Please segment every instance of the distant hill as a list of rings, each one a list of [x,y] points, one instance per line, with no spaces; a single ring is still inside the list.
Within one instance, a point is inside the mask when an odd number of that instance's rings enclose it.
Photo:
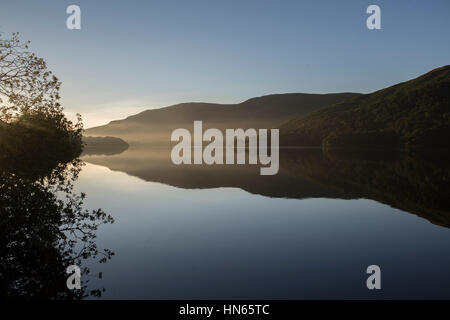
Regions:
[[[289,121],[280,127],[280,145],[338,147],[438,147],[447,148],[450,144],[450,66],[447,65],[429,72],[415,79],[369,94],[359,96],[323,109],[312,112]]]
[[[123,152],[128,149],[129,145],[126,142],[119,138],[113,137],[94,137],[86,136],[88,137],[83,137],[83,141],[84,145],[83,152],[84,155],[100,155],[98,154],[107,155],[119,154]]]
[[[170,145],[170,133],[177,128],[186,128],[192,130],[193,120],[202,120],[205,128],[217,128],[221,129],[230,128],[268,128],[277,126],[296,116],[303,115],[326,106],[359,96],[361,94],[353,93],[321,94],[311,94],[294,93],[290,94],[277,94],[254,98],[238,104],[188,103],[179,104],[159,109],[148,110],[121,120],[111,122],[107,125],[93,128],[86,130],[86,135],[95,136],[113,136],[121,138],[132,144],[141,143],[151,143],[163,145]]]

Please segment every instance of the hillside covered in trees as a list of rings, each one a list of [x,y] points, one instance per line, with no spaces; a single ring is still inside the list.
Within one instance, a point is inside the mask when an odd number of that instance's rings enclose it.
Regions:
[[[405,82],[368,94],[357,97],[310,113],[289,121],[280,127],[280,144],[292,146],[355,147],[377,148],[382,147],[430,147],[447,148],[450,144],[450,65],[433,70],[415,79]]]

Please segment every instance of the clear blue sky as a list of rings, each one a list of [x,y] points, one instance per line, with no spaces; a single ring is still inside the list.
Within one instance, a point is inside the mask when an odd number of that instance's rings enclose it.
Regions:
[[[63,83],[62,92],[64,106],[69,114],[81,112],[88,126],[105,123],[143,110],[186,101],[203,101],[229,103],[239,102],[248,98],[273,93],[299,92],[318,93],[349,91],[370,92],[415,77],[436,67],[450,63],[450,0],[413,1],[407,0],[278,1],[250,0],[159,1],[107,0],[1,0],[0,5],[0,31],[6,35],[14,31],[20,31],[22,39],[32,41],[31,49],[44,58]],[[82,13],[82,30],[66,29],[66,7],[71,4],[80,5]],[[371,3],[381,6],[382,30],[367,30],[365,22],[367,18],[366,9]]]

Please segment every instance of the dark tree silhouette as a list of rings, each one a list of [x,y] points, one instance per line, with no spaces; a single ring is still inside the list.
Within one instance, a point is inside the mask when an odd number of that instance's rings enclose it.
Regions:
[[[61,105],[59,92],[61,83],[48,69],[45,61],[29,51],[29,42],[22,42],[19,38],[18,33],[13,33],[10,38],[3,38],[0,32],[0,138],[1,156],[15,156],[23,152],[20,141],[25,137],[29,142],[31,137],[35,137],[32,145],[39,149],[42,143],[53,146],[55,152],[71,150],[74,156],[80,155],[82,148],[82,135],[83,127],[80,114],[76,124],[66,118]],[[36,151],[27,149],[26,153]]]

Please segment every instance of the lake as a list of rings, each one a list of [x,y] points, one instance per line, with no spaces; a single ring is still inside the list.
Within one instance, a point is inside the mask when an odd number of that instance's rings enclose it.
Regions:
[[[89,287],[105,287],[102,298],[115,299],[241,299],[450,298],[450,209],[448,193],[449,170],[446,158],[436,154],[406,155],[398,152],[344,151],[323,152],[317,149],[287,149],[280,152],[280,172],[275,176],[259,176],[259,165],[205,166],[175,166],[170,161],[170,150],[140,146],[115,155],[86,155],[81,158],[86,163],[75,183],[75,192],[86,192],[85,207],[91,209],[101,208],[115,219],[115,223],[99,226],[96,241],[98,248],[110,248],[115,254],[108,263],[100,264],[91,259],[84,261],[93,276],[101,272],[101,279],[91,276]],[[368,290],[366,285],[368,265],[378,265],[381,269],[381,290]]]

